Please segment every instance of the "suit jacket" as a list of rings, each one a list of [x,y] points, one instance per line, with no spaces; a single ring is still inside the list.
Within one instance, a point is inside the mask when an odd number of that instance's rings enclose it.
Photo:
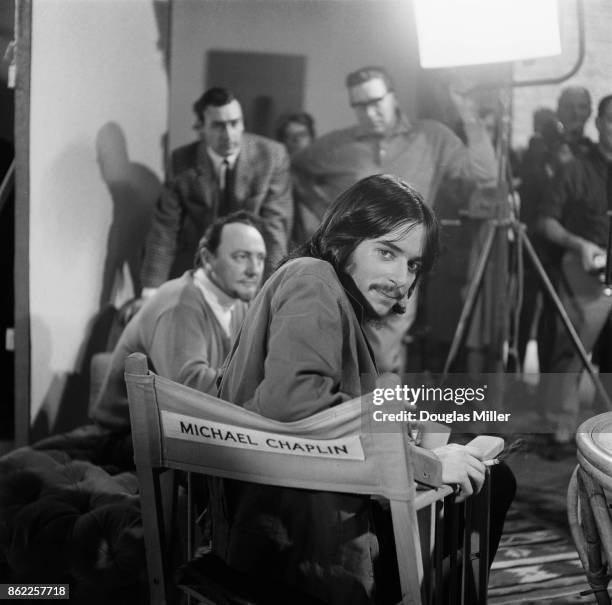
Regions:
[[[298,258],[282,266],[268,280],[252,304],[229,357],[220,388],[221,397],[269,418],[289,422],[311,416],[371,390],[365,377],[375,381],[376,368],[361,326],[360,313],[329,263],[315,258]],[[242,482],[211,480],[211,508],[213,523],[213,551],[234,568],[261,578],[269,577],[296,587],[333,605],[363,605],[371,602],[375,558],[378,544],[370,523],[370,502],[368,497],[256,485]]]
[[[172,175],[163,189],[156,206],[153,222],[147,240],[142,271],[142,287],[156,287],[168,279],[176,277],[192,267],[197,244],[206,229],[217,217],[239,209],[251,211],[263,219],[265,240],[268,252],[268,271],[287,253],[287,243],[292,224],[293,213],[288,156],[283,145],[256,135],[245,133],[234,170],[232,203],[230,208],[223,207],[219,183],[204,142],[196,142],[176,150],[172,158]]]

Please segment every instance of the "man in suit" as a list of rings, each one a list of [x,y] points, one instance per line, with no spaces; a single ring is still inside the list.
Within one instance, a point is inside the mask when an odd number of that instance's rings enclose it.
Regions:
[[[193,104],[200,140],[175,150],[172,159],[172,175],[163,190],[156,207],[154,219],[146,244],[142,271],[143,297],[147,298],[167,279],[176,277],[190,268],[200,235],[218,217],[243,208],[262,218],[264,237],[268,251],[267,272],[287,253],[287,238],[291,229],[293,208],[291,193],[288,156],[284,146],[276,142],[244,131],[243,115],[240,103],[228,89],[210,88]]]

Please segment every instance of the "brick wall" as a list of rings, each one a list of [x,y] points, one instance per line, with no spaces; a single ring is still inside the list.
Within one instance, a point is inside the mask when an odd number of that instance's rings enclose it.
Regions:
[[[582,85],[590,90],[593,100],[593,113],[587,125],[586,133],[593,139],[597,138],[594,122],[595,109],[598,102],[604,95],[612,93],[612,0],[584,0],[585,26],[585,59],[578,72],[570,79],[560,84],[517,88],[514,93],[513,144],[515,148],[525,147],[532,132],[532,114],[535,109],[542,106],[555,109],[560,91],[563,87],[570,85]],[[563,53],[560,57],[523,62],[515,65],[514,80],[522,80],[560,75],[568,71],[574,63],[578,54],[578,27],[576,13],[576,0],[560,0],[559,5]]]

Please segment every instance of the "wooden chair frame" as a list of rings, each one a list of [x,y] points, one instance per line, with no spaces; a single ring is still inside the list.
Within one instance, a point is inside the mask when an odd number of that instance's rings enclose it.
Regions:
[[[274,451],[255,451],[244,446],[229,446],[211,439],[189,440],[170,435],[164,420],[170,414],[180,414],[195,421],[224,423],[237,431],[265,429],[281,436],[294,436],[292,423],[277,423],[237,406],[160,377],[148,370],[146,356],[134,353],[126,360],[126,377],[129,399],[135,462],[140,485],[151,604],[166,604],[170,585],[171,569],[167,538],[169,529],[163,503],[162,472],[168,469],[271,485],[305,489],[381,496],[389,501],[395,538],[403,605],[419,605],[432,601],[434,580],[423,572],[434,566],[441,571],[442,554],[435,554],[436,530],[442,525],[446,498],[453,500],[451,487],[441,485],[441,464],[435,455],[412,444],[406,432],[388,433],[360,432],[360,425],[371,406],[355,400],[314,416],[309,439],[316,439],[316,419],[326,414],[341,415],[351,408],[354,417],[357,404],[363,411],[355,424],[364,455],[363,459],[346,459],[310,457],[306,465],[302,456]],[[479,535],[480,565],[474,582],[476,593],[468,603],[486,603],[486,587],[488,579],[488,492],[485,488],[486,503],[479,517],[485,521],[486,529]],[[477,559],[479,554],[471,554],[472,542],[468,518],[463,537],[463,561]],[[423,535],[418,531],[417,510],[430,521]],[[461,565],[464,586],[469,565]],[[455,570],[451,569],[451,586],[459,568],[455,560]],[[441,603],[443,597],[439,588],[434,602]],[[417,484],[429,486],[426,491],[417,491]],[[343,438],[348,436],[339,433],[331,437]],[[473,504],[467,503],[468,516]]]

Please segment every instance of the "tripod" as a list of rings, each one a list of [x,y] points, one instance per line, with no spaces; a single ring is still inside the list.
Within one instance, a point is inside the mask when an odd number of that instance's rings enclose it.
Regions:
[[[497,209],[498,217],[488,219],[488,228],[481,255],[476,266],[455,331],[443,370],[442,381],[446,379],[461,345],[482,285],[486,267],[490,261],[497,234],[504,236],[508,230],[513,234],[517,253],[519,292],[522,292],[523,280],[523,250],[527,254],[545,291],[551,299],[558,315],[584,367],[589,374],[597,392],[608,408],[612,410],[612,401],[590,361],[586,351],[526,232],[526,226],[517,219],[514,210],[508,202],[508,191],[512,191],[512,176],[508,161],[510,130],[510,89],[500,90],[501,118],[500,135],[497,146],[498,162],[498,189],[503,199]],[[603,292],[609,296],[612,292],[612,261],[611,257],[612,241],[612,219],[611,217],[606,272],[606,287]],[[514,354],[518,356],[516,350],[518,315],[522,302],[520,293],[514,316]]]
[[[482,253],[476,268],[474,276],[469,286],[466,297],[443,370],[443,379],[446,378],[461,346],[466,331],[483,281],[486,267],[490,259],[496,234],[499,229],[509,229],[514,233],[519,259],[522,251],[526,252],[546,292],[550,297],[561,320],[585,368],[589,374],[598,393],[609,409],[612,409],[612,401],[604,387],[599,376],[595,371],[590,361],[587,353],[561,301],[527,235],[525,225],[514,218],[497,220],[492,218],[489,222],[487,233]],[[521,274],[518,279],[523,279]]]

